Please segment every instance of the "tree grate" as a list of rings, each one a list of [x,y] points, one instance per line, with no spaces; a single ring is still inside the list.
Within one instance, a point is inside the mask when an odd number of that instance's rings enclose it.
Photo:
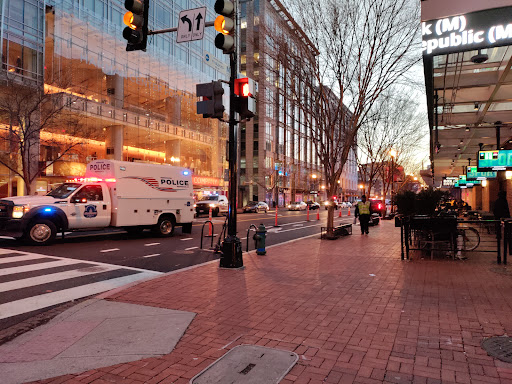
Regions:
[[[505,362],[512,363],[512,337],[504,336],[498,336],[485,339],[481,342],[481,346],[489,355],[498,359]]]

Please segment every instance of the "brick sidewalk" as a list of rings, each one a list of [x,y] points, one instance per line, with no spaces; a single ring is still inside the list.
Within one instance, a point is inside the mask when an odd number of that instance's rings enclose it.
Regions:
[[[152,280],[121,291],[109,299],[118,301],[194,312],[198,314],[174,351],[166,356],[138,361],[43,381],[47,383],[188,383],[192,377],[236,345],[243,344],[257,344],[296,352],[301,359],[281,383],[311,384],[318,383],[512,383],[512,365],[491,358],[479,347],[483,337],[512,333],[512,276],[505,268],[493,265],[494,255],[462,261],[416,259],[410,262],[400,262],[400,233],[393,223],[384,221],[380,226],[370,228],[370,236],[361,236],[356,227],[353,235],[333,241],[320,240],[315,237],[270,248],[266,256],[244,255],[245,271],[219,270],[217,263]]]

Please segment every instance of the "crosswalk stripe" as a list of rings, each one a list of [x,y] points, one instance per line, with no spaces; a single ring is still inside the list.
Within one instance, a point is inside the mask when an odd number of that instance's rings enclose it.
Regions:
[[[76,299],[104,292],[145,278],[154,276],[154,274],[148,274],[140,273],[132,275],[85,285],[81,285],[76,287],[14,301],[0,305],[0,319],[3,319],[60,304]]]
[[[34,264],[16,267],[0,269],[0,276],[2,276],[17,273],[32,271],[42,269],[51,268],[59,266],[74,264],[78,264],[79,260],[63,259],[59,259],[61,260],[52,261],[41,264]]]
[[[32,254],[25,254],[27,255],[8,257],[0,259],[0,265],[3,264],[12,263],[20,261],[24,261],[31,260],[40,259],[42,255]]]
[[[80,277],[99,273],[100,272],[111,271],[120,268],[112,266],[113,267],[101,267],[101,271],[96,268],[98,267],[92,267],[84,268],[57,273],[22,279],[4,283],[0,283],[0,292],[4,292],[16,289],[59,281],[60,281],[76,277]]]

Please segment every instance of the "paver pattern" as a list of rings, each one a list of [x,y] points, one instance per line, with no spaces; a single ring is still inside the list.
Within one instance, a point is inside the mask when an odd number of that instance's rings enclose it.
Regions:
[[[266,256],[244,255],[245,270],[219,270],[217,263],[151,280],[116,293],[110,300],[195,312],[197,315],[172,353],[168,355],[47,380],[43,383],[188,383],[192,377],[236,345],[254,344],[294,351],[300,356],[299,361],[281,383],[288,384],[353,383],[512,383],[512,365],[490,358],[480,346],[481,338],[512,333],[512,276],[504,266],[496,266],[494,254],[472,255],[464,262],[441,258],[433,260],[417,257],[409,261],[400,261],[400,231],[390,222],[383,221],[380,226],[370,228],[369,236],[361,236],[356,229],[353,235],[333,241],[310,238],[270,248]]]

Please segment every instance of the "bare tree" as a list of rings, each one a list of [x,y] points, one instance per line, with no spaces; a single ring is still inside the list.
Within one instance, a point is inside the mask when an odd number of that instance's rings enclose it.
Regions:
[[[398,165],[404,166],[410,164],[418,150],[421,140],[427,133],[425,115],[418,110],[418,105],[411,96],[401,94],[398,89],[391,88],[380,96],[373,105],[371,119],[367,119],[366,123],[362,125],[358,133],[359,165],[360,176],[365,186],[365,191],[369,196],[377,181],[381,182],[382,191],[385,196],[388,192],[394,176],[395,179]],[[394,151],[394,159],[391,158],[391,151]]]
[[[301,103],[301,107],[307,110],[306,115],[311,116],[310,126],[317,154],[325,176],[328,195],[332,196],[336,191],[339,179],[350,152],[356,142],[358,132],[361,126],[373,118],[374,106],[379,97],[401,78],[419,59],[417,54],[418,34],[417,17],[420,5],[408,0],[321,0],[311,7],[311,1],[301,0],[289,0],[293,13],[319,51],[316,68],[304,70],[299,75],[306,86],[305,95],[306,103]],[[332,233],[334,212],[332,207],[328,212],[327,223],[328,233]],[[313,52],[304,51],[297,54],[310,58],[306,62],[312,61]]]
[[[66,92],[62,83],[64,76],[59,79],[61,83],[51,87],[44,87],[40,84],[29,83],[19,74],[6,72],[0,82],[0,117],[4,127],[0,134],[0,164],[4,165],[11,173],[18,176],[24,181],[26,194],[31,194],[34,190],[36,180],[43,172],[47,168],[70,153],[80,150],[82,140],[77,136],[79,129],[83,128],[78,114],[72,109],[72,105],[78,98]],[[40,149],[42,145],[56,150],[50,161],[40,161]]]

